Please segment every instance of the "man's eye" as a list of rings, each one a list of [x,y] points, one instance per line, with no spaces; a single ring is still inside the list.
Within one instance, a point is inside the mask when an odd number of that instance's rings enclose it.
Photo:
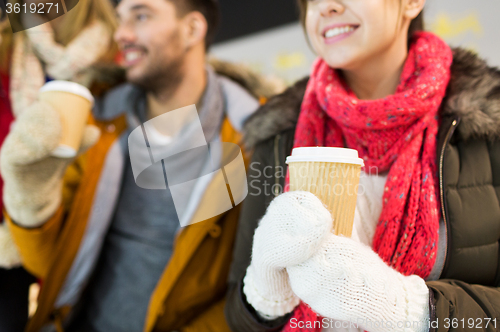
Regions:
[[[148,15],[144,14],[140,14],[136,15],[136,20],[139,21],[146,21],[148,19]]]

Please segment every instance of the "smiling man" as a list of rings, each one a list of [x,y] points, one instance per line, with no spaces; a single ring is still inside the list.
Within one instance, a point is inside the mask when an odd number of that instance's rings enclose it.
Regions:
[[[223,315],[224,295],[239,211],[238,207],[203,222],[181,228],[170,190],[144,190],[135,183],[127,145],[130,132],[145,122],[173,110],[196,104],[205,139],[208,143],[216,141],[239,143],[241,123],[258,107],[257,97],[275,92],[265,87],[261,79],[229,64],[215,69],[206,63],[206,52],[213,39],[219,16],[217,0],[122,0],[117,8],[119,25],[114,38],[122,50],[128,83],[114,88],[97,101],[92,126],[87,127],[81,150],[94,146],[68,167],[68,160],[50,157],[61,131],[57,114],[46,104],[38,103],[27,110],[7,139],[2,150],[2,171],[5,181],[6,210],[9,216],[8,223],[22,255],[26,268],[41,279],[43,284],[36,313],[29,323],[28,331],[40,331],[45,327],[72,332],[201,331],[228,331]],[[149,144],[168,149],[170,144],[191,139],[185,119],[180,119],[179,125],[155,128],[155,135],[148,136]],[[209,189],[189,192],[185,203],[202,202],[190,205],[200,210]],[[175,160],[181,171],[192,166],[190,161],[182,156]],[[25,152],[35,158],[29,162],[19,162]],[[26,177],[37,180],[26,183]]]

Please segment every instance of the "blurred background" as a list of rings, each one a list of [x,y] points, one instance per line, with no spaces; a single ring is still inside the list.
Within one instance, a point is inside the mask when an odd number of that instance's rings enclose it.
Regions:
[[[308,45],[298,20],[298,11],[294,0],[254,0],[250,1],[234,0],[220,0],[222,12],[222,22],[216,42],[212,49],[212,55],[225,60],[246,63],[254,69],[265,74],[275,74],[290,83],[308,74],[315,57]],[[426,29],[434,32],[441,36],[452,46],[461,46],[472,50],[478,53],[492,65],[500,66],[500,21],[497,16],[500,11],[500,0],[428,0],[425,13]]]

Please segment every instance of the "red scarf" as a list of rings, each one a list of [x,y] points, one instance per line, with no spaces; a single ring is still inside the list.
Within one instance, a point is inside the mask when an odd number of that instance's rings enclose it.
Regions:
[[[1,72],[0,74],[0,112],[0,147],[1,147],[9,131],[10,126],[14,119],[13,115],[11,111],[9,96],[9,77]],[[3,181],[0,173],[0,223],[2,222],[3,200]]]
[[[418,32],[412,41],[396,93],[379,100],[359,100],[342,79],[337,72],[319,58],[315,64],[302,105],[295,136],[295,147],[319,146],[346,147],[358,150],[360,157],[364,159],[366,172],[389,172],[383,199],[383,207],[373,240],[373,249],[390,266],[404,275],[418,275],[424,279],[430,274],[436,258],[440,212],[436,158],[438,124],[438,113],[450,79],[450,69],[453,57],[451,49],[440,38],[429,32]],[[321,318],[302,302],[291,317],[307,326],[314,326]],[[322,331],[317,328],[294,329],[288,324],[283,331]]]

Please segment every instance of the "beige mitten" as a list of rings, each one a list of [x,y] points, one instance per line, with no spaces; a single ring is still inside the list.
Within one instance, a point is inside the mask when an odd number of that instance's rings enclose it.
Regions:
[[[4,223],[0,223],[0,268],[5,269],[11,269],[16,267],[21,266],[21,258],[17,249],[15,245],[11,234],[6,224]]]
[[[35,102],[23,112],[16,120],[0,151],[0,171],[4,180],[4,205],[12,220],[24,227],[38,227],[49,219],[58,209],[62,200],[62,186],[63,178],[66,168],[75,159],[62,159],[51,156],[51,152],[59,145],[62,129],[60,117],[56,110],[49,104],[42,102]],[[100,136],[99,129],[94,126],[86,126],[80,150],[80,154],[96,143]]]

